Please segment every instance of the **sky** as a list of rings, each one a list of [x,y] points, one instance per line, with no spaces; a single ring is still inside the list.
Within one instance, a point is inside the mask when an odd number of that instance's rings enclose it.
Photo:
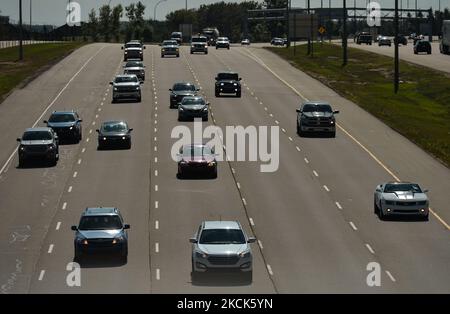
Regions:
[[[30,13],[30,1],[32,1],[32,18],[33,24],[47,24],[59,26],[66,23],[66,8],[68,0],[22,0],[23,6],[23,15],[24,23],[29,23]],[[158,20],[164,20],[166,15],[172,11],[185,8],[185,0],[167,0],[158,4],[156,16]],[[0,0],[0,15],[10,16],[11,20],[18,21],[18,12],[19,0]],[[107,4],[109,0],[75,0],[81,5],[81,10],[82,20],[87,20],[87,16],[92,8],[97,9],[103,4]],[[450,0],[418,0],[418,8],[428,9],[431,5],[434,11],[438,9],[439,1],[441,2],[441,8],[450,7]],[[145,18],[153,18],[155,4],[160,0],[140,0],[146,5]],[[218,0],[188,0],[188,8],[197,8],[201,5],[219,2]],[[138,2],[138,0],[111,0],[111,6],[116,5],[120,3],[124,6]],[[351,0],[347,0],[347,6],[352,7],[355,1],[357,6],[362,7],[366,6],[366,0]],[[394,0],[379,0],[382,7],[394,7]],[[399,0],[399,6],[401,1],[404,9],[409,4],[412,9],[416,0]],[[304,7],[306,0],[292,0],[292,7]],[[342,0],[331,0],[331,7],[342,7]],[[311,7],[320,7],[321,0],[311,0]],[[323,0],[324,7],[327,7],[330,0]],[[228,2],[242,2],[245,0],[228,0]],[[258,0],[259,3],[264,1]]]

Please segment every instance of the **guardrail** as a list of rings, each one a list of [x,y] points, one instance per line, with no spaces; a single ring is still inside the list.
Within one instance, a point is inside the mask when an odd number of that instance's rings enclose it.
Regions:
[[[0,41],[0,49],[5,48],[19,46],[19,40],[9,40],[5,41]],[[57,41],[39,40],[23,40],[23,45],[37,44],[50,43],[58,43],[63,41]]]

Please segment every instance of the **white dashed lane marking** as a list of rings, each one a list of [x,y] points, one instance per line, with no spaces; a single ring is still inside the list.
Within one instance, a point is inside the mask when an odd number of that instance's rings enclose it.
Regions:
[[[369,244],[365,244],[366,248],[373,254],[375,254],[374,250],[372,248]]]
[[[267,266],[266,265],[268,271],[271,276],[273,276],[273,272],[271,267],[268,263]]]
[[[62,210],[65,210],[67,206],[67,202],[64,202],[62,206]]]
[[[338,209],[342,210],[342,207],[339,202],[335,202],[336,205]]]
[[[157,219],[155,222],[155,229],[158,230],[159,228],[159,222]]]
[[[55,245],[51,244],[49,245],[48,254],[51,254],[53,250],[54,246]]]
[[[331,190],[325,185],[323,185],[323,188],[328,192]]]
[[[41,270],[38,280],[41,281],[43,280],[45,274],[45,270]]]
[[[355,224],[351,221],[349,223],[353,230],[356,230],[354,231],[358,230]]]
[[[69,194],[72,190],[72,186],[69,186],[68,191]]]
[[[391,280],[391,281],[396,282],[396,280],[391,273],[387,270],[385,271],[388,276]]]

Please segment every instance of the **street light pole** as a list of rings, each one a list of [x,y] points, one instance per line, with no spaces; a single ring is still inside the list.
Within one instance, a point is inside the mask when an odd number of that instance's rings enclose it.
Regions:
[[[154,21],[156,21],[156,10],[158,5],[163,2],[168,1],[166,0],[161,0],[157,2],[154,7]]]
[[[398,4],[398,0],[395,0],[395,18],[394,18],[395,36],[394,44],[395,50],[394,71],[394,92],[397,93],[399,88],[399,52],[398,48],[399,42],[398,38],[399,28]]]
[[[19,0],[19,32],[20,36],[19,47],[19,60],[23,60],[23,35],[22,18],[22,0]]]
[[[347,15],[346,0],[343,0],[343,36],[342,40],[343,54],[343,64],[341,65],[346,66],[347,64],[347,25],[346,27],[347,21]]]
[[[32,0],[30,0],[30,38],[31,40],[32,25]]]

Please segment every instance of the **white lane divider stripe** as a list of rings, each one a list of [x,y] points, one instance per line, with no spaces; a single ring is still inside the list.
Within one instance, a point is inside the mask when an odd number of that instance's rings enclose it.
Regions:
[[[158,230],[159,228],[159,222],[157,219],[155,222],[155,229]]]
[[[54,246],[55,245],[51,244],[49,245],[48,254],[51,254],[53,250]]]
[[[157,241],[155,244],[155,252],[158,253],[159,253],[159,244]]]
[[[38,280],[41,281],[43,280],[45,274],[45,270],[41,270]]]
[[[65,210],[67,206],[67,202],[64,202],[62,206],[62,210]]]
[[[250,217],[249,220],[250,224],[253,226],[255,226],[253,219]]]
[[[373,254],[375,254],[374,250],[372,248],[369,244],[366,243],[365,245],[368,250]]]
[[[60,220],[59,223],[58,221],[55,229],[58,230],[60,229],[61,224]]]
[[[335,202],[335,203],[338,208],[338,209],[342,210],[342,207],[339,202]]]
[[[355,224],[351,221],[349,223],[353,230],[354,229],[355,231],[358,230]]]
[[[156,270],[156,280],[160,280],[160,270],[158,267]]]
[[[313,173],[317,178],[319,176],[317,172],[314,170],[313,169]]]
[[[330,189],[325,185],[323,185],[324,189],[328,192],[330,192]]]
[[[273,276],[273,272],[271,267],[268,263],[266,266],[268,271],[271,276]]]
[[[396,280],[391,273],[387,270],[385,271],[388,276],[391,280],[392,282],[396,282]]]
[[[68,191],[69,194],[72,190],[72,186],[69,186]]]

